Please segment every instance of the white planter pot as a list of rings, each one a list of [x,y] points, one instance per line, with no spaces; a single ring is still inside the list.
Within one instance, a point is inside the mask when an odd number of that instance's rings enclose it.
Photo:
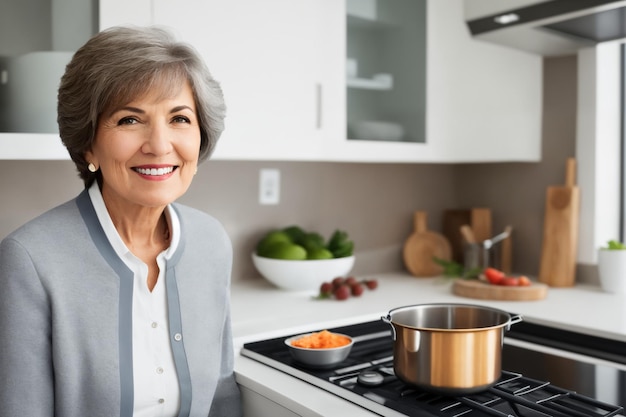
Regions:
[[[598,253],[598,269],[601,286],[604,291],[611,293],[626,294],[626,250],[616,250],[600,249]]]

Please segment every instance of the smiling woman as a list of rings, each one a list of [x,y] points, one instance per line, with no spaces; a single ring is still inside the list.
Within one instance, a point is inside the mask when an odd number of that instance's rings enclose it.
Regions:
[[[223,129],[225,109],[221,89],[195,51],[159,28],[115,28],[98,33],[76,52],[67,67],[58,92],[58,123],[61,137],[84,182],[85,190],[76,198],[43,214],[7,236],[0,245],[0,338],[5,341],[0,359],[0,401],[4,415],[41,416],[54,412],[54,417],[111,416],[241,416],[239,393],[233,374],[234,355],[231,334],[229,291],[232,257],[231,243],[221,224],[209,215],[175,202],[190,187],[199,163],[210,156]]]

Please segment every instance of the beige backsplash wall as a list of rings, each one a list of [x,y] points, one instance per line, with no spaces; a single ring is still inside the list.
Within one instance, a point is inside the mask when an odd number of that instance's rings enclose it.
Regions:
[[[250,260],[250,254],[257,240],[269,229],[294,224],[328,235],[337,228],[347,231],[355,241],[357,261],[354,272],[358,274],[374,274],[385,271],[402,269],[401,246],[412,230],[412,214],[414,210],[427,210],[430,229],[440,230],[443,210],[448,208],[491,207],[494,211],[494,230],[511,223],[514,227],[514,270],[536,275],[540,257],[545,186],[562,182],[565,158],[574,154],[576,70],[575,57],[546,59],[544,118],[543,162],[537,163],[462,164],[380,164],[301,162],[248,162],[210,161],[202,165],[189,192],[180,201],[207,211],[222,221],[232,239],[235,252],[234,280],[258,278]],[[71,161],[0,161],[0,237],[47,209],[76,195],[83,188]],[[274,206],[258,205],[259,170],[263,168],[275,168],[281,171],[281,202]]]

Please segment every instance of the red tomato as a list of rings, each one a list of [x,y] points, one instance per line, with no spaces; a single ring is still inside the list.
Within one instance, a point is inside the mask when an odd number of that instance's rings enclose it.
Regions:
[[[520,281],[518,277],[506,276],[501,280],[500,285],[507,286],[518,286]]]
[[[529,278],[525,276],[520,276],[519,279],[518,285],[521,286],[530,286],[531,284],[531,282]]]
[[[487,279],[491,284],[495,284],[496,285],[501,284],[501,282],[505,276],[503,272],[499,270],[494,268],[489,267],[484,270],[484,274]]]

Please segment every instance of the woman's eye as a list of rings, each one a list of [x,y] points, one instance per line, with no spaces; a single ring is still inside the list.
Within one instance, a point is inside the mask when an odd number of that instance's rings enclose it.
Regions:
[[[138,122],[136,118],[134,117],[124,117],[118,121],[118,125],[129,125],[134,124]]]
[[[173,122],[178,123],[190,123],[190,119],[184,116],[176,116],[173,118]]]

